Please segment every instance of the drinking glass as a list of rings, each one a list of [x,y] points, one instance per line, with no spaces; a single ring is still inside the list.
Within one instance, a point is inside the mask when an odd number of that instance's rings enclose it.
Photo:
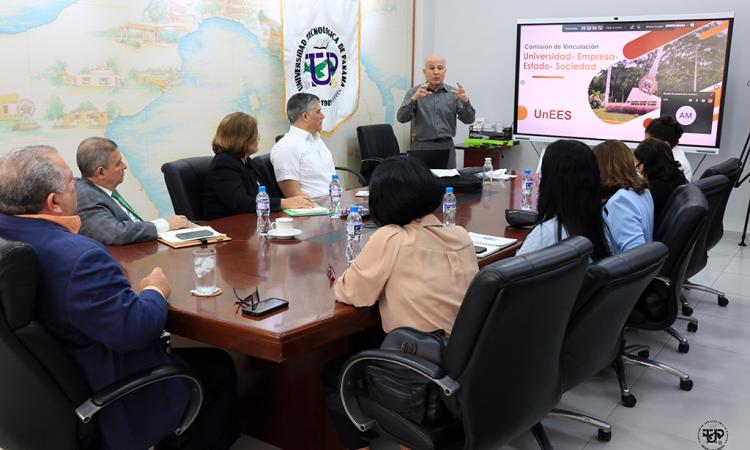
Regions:
[[[193,251],[194,272],[196,276],[196,292],[201,295],[208,295],[213,293],[216,289],[215,266],[216,268],[216,250],[209,248],[201,248]]]

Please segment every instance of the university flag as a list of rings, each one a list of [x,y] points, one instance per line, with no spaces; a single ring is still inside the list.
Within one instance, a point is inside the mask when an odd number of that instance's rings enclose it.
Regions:
[[[332,131],[356,111],[359,97],[360,69],[359,59],[360,55],[360,0],[281,0],[282,23],[283,67],[285,82],[285,92],[284,105],[292,95],[302,92],[314,94],[321,99],[321,106],[324,114],[323,131]]]

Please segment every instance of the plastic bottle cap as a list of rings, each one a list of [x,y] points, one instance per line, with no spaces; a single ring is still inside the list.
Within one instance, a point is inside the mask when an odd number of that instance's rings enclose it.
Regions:
[[[259,186],[258,189],[259,193],[262,192],[266,192],[266,187],[264,186]]]
[[[445,192],[448,193],[452,193],[454,192],[453,187],[446,187]]]
[[[530,175],[531,173],[531,169],[525,169],[524,172],[525,175]]]
[[[359,207],[354,205],[353,205],[349,207],[349,212],[352,213],[358,213],[359,211]]]
[[[338,180],[339,178],[340,177],[336,174],[333,174],[332,176],[332,180]]]
[[[485,158],[485,162],[491,162],[491,158]]]

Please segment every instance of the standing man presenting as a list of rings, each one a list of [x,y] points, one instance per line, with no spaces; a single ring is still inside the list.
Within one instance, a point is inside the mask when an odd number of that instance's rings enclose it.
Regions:
[[[82,220],[80,233],[107,245],[113,244],[117,245],[156,239],[159,232],[194,226],[185,216],[179,215],[144,222],[129,203],[115,189],[123,182],[127,167],[115,142],[104,137],[90,137],[81,142],[78,148],[76,158],[82,178],[76,181],[76,188],[78,207],[77,213]]]
[[[457,88],[444,84],[446,69],[446,59],[438,55],[433,55],[426,59],[423,71],[426,82],[409,90],[406,94],[397,114],[398,121],[402,123],[413,121],[413,135],[412,150],[429,149],[450,149],[449,168],[455,168],[456,164],[455,151],[453,140],[456,132],[456,118],[467,124],[473,123],[475,119],[475,111],[462,85],[456,82]]]

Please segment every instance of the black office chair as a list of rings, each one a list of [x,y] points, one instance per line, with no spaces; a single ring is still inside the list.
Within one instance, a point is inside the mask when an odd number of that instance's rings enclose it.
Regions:
[[[658,242],[651,242],[618,255],[606,258],[588,267],[568,325],[562,350],[561,365],[562,389],[566,392],[585,382],[614,361],[619,351],[624,326],[637,300],[663,265],[668,255],[666,246]],[[597,439],[604,441],[611,440],[611,426],[605,422],[587,415],[556,408],[550,412],[549,416],[571,419],[598,427]]]
[[[187,411],[175,433],[180,434],[187,429],[197,415],[202,402],[202,387],[200,381],[190,372],[183,367],[168,365],[139,373],[92,394],[78,368],[47,329],[33,317],[39,279],[36,253],[30,245],[0,238],[0,380],[0,398],[2,402],[0,409],[0,445],[7,449],[47,450],[100,449],[99,433],[94,421],[97,412],[123,397],[145,386],[171,378],[185,378],[192,383],[192,394]]]
[[[264,181],[270,196],[283,197],[275,175],[275,172],[270,158],[270,154],[257,155],[251,159],[251,163],[256,171]]]
[[[335,170],[344,172],[348,173],[352,175],[356,178],[360,185],[360,187],[367,186],[369,179],[367,179],[360,173],[354,170],[345,167],[335,166]],[[279,135],[275,137],[275,143],[282,139],[285,135]],[[270,164],[270,158],[268,162],[271,168],[274,167]],[[275,181],[275,175],[274,178]]]
[[[450,149],[423,149],[421,150],[410,150],[407,152],[408,156],[422,160],[430,169],[445,169],[449,168]]]
[[[729,185],[723,195],[717,208],[717,212],[713,216],[712,220],[707,223],[708,229],[705,247],[707,251],[714,247],[721,239],[723,235],[723,220],[728,200],[741,175],[742,166],[740,160],[736,158],[730,158],[721,163],[706,169],[702,175],[701,179],[707,178],[719,174],[726,176],[729,180]],[[724,292],[705,286],[693,283],[689,281],[685,281],[684,288],[699,290],[717,295],[717,301],[720,306],[727,306],[729,302]],[[689,268],[688,273],[694,272],[695,268]],[[696,274],[694,273],[687,278]]]
[[[203,183],[213,158],[212,156],[202,156],[200,157],[191,157],[164,163],[161,168],[175,213],[186,216],[191,221],[203,220],[203,210],[202,206],[203,196]]]
[[[661,242],[668,247],[669,255],[658,275],[648,287],[637,303],[626,324],[630,328],[665,331],[679,341],[678,351],[686,354],[689,350],[689,342],[672,327],[678,315],[678,307],[685,273],[697,239],[705,225],[708,212],[708,205],[705,197],[698,186],[693,183],[689,183],[676,188],[668,201],[659,224],[654,234],[654,240]],[[662,363],[648,359],[649,353],[647,346],[636,345],[628,347],[623,340],[620,353],[615,361],[615,366],[620,384],[625,406],[633,406],[635,402],[630,393],[625,375],[623,363],[632,363],[665,371],[680,378],[680,389],[692,390],[693,382],[687,374],[677,369]]]
[[[718,174],[708,177],[704,177],[692,183],[701,189],[708,202],[709,208],[706,223],[697,239],[690,261],[686,270],[684,288],[691,289],[686,280],[702,271],[708,260],[708,242],[709,234],[717,216],[720,212],[721,207],[725,205],[732,188],[730,181],[726,176]],[[692,315],[693,310],[685,296],[681,294],[682,312],[686,317]],[[707,287],[700,287],[696,289],[715,293],[719,296],[721,305],[723,293]],[[697,331],[697,322],[689,322],[688,331]]]
[[[501,261],[484,267],[474,279],[468,289],[457,317],[440,365],[397,351],[373,350],[361,352],[349,359],[342,370],[340,394],[349,419],[362,431],[375,427],[382,433],[413,449],[441,449],[445,448],[496,449],[533,427],[537,441],[549,443],[539,422],[557,403],[561,397],[560,373],[560,353],[566,326],[592,250],[591,242],[582,237],[573,237],[545,249]],[[452,417],[438,424],[417,425],[374,401],[358,389],[364,368],[370,364],[400,366],[430,380],[440,388]]]
[[[367,183],[369,184],[370,176],[379,163],[388,157],[400,155],[400,148],[392,127],[390,124],[378,124],[357,127],[357,134],[361,157],[360,173],[364,176]]]

